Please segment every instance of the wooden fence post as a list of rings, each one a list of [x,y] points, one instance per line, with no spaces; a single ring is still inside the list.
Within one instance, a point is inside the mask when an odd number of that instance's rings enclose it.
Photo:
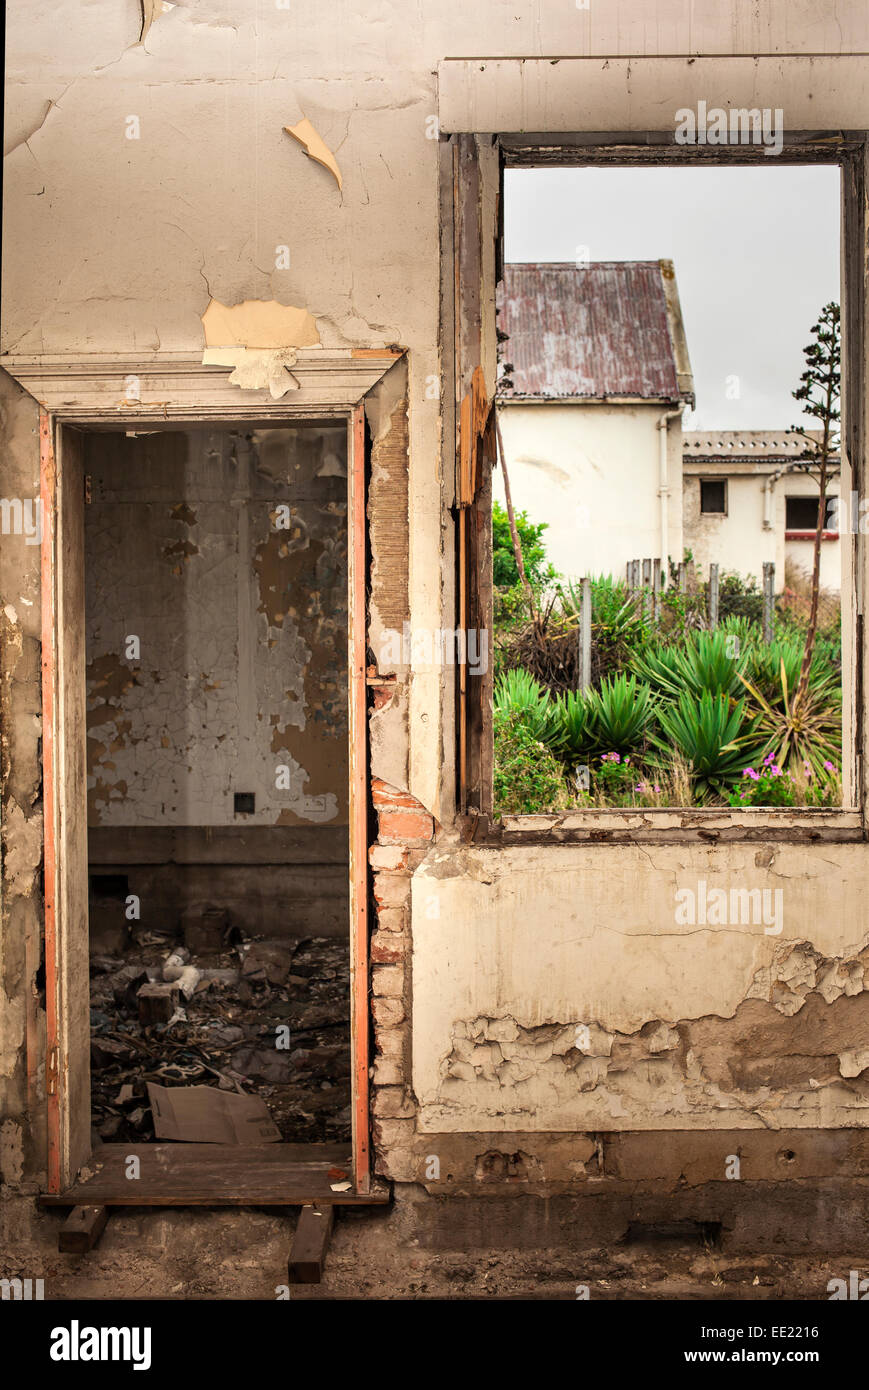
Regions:
[[[592,610],[590,580],[587,576],[580,580],[581,595],[579,641],[579,688],[582,692],[591,686],[591,644]]]
[[[773,562],[763,562],[763,639],[766,644],[771,644],[773,637],[774,594],[775,588],[775,566]]]
[[[717,629],[719,616],[719,567],[716,562],[709,565],[709,590],[708,607],[709,625],[712,630]]]

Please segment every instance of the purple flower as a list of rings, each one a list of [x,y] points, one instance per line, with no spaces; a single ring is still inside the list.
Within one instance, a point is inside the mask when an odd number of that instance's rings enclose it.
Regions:
[[[748,769],[748,774],[751,779],[755,781],[759,781],[760,777],[758,773],[752,769]]]
[[[835,768],[834,764],[830,761],[825,761],[823,765],[824,769],[831,772],[835,772]]]
[[[781,769],[776,765],[772,765],[771,771],[773,776],[781,776]]]

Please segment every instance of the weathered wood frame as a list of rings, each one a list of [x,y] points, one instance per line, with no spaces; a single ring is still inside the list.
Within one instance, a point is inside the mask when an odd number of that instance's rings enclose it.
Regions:
[[[511,816],[492,824],[491,692],[478,685],[476,709],[469,681],[458,682],[458,722],[466,737],[459,741],[459,810],[466,838],[495,845],[674,840],[712,843],[744,839],[816,841],[866,839],[869,826],[869,789],[865,772],[867,750],[865,597],[869,580],[869,549],[866,536],[852,533],[843,538],[843,601],[849,597],[843,644],[843,808],[823,811],[799,808],[734,811],[687,809],[600,810],[554,815]],[[494,332],[493,306],[485,290],[491,266],[499,264],[504,187],[487,206],[480,179],[480,154],[497,142],[501,168],[552,166],[769,165],[760,148],[749,146],[704,147],[674,144],[672,132],[648,131],[609,135],[589,133],[456,134],[445,145],[452,155],[455,174],[449,211],[452,235],[444,239],[442,274],[454,292],[441,329],[444,343],[454,341],[453,378],[458,405],[456,435],[458,532],[459,623],[492,621],[491,551],[470,544],[469,536],[490,535],[491,474],[485,467],[472,496],[463,498],[461,406],[475,367],[484,356]],[[837,165],[841,169],[842,309],[842,488],[864,495],[869,432],[869,337],[867,248],[869,244],[869,140],[864,132],[829,131],[788,134],[776,163]],[[445,419],[444,450],[449,453],[449,425]]]
[[[365,662],[367,623],[365,397],[402,354],[392,351],[302,352],[293,372],[301,387],[277,402],[266,392],[243,392],[228,384],[228,369],[203,367],[198,360],[174,353],[122,359],[100,354],[85,358],[5,357],[2,364],[40,403],[43,762],[46,1031],[47,1191],[57,1195],[67,1188],[90,1153],[85,733],[83,549],[83,486],[79,429],[164,428],[208,420],[218,424],[330,420],[346,422],[348,441],[348,668],[350,795],[349,838],[351,981],[352,1150],[354,1191],[362,1195],[370,1190],[367,823],[368,791],[367,700]],[[127,399],[127,382],[136,378],[136,401]],[[28,1056],[37,1054],[38,1040],[28,1037]]]

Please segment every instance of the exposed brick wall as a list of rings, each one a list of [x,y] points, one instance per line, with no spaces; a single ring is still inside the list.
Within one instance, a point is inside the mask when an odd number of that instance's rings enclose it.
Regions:
[[[412,874],[429,849],[438,827],[432,815],[410,794],[373,777],[372,798],[378,820],[378,838],[369,850],[376,915],[370,946],[374,1049],[371,1106],[376,1172],[398,1180],[409,1180],[416,1176],[412,1150],[415,1128],[415,1104],[410,1090],[411,944],[410,899]]]

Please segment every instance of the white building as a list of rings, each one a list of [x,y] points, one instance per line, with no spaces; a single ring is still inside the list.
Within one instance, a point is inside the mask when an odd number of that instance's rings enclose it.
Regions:
[[[682,559],[682,411],[695,397],[672,261],[604,262],[585,264],[507,264],[500,293],[498,326],[502,335],[499,411],[514,508],[547,523],[546,552],[557,570],[568,576],[603,573],[624,574],[627,562],[637,558],[659,558],[666,574],[668,559]],[[504,503],[503,477],[495,471],[495,495]]]
[[[691,550],[699,571],[705,575],[710,562],[717,562],[721,570],[762,578],[763,562],[774,562],[776,591],[783,587],[786,561],[811,574],[819,495],[818,480],[795,465],[807,445],[805,439],[793,431],[686,431],[683,437],[683,522],[685,547]],[[829,528],[823,532],[820,577],[822,587],[838,592],[841,587],[841,549],[839,539],[839,457],[832,461],[826,493]]]
[[[663,574],[689,550],[700,575],[706,577],[710,565],[762,580],[764,562],[774,562],[776,591],[783,587],[787,560],[810,572],[818,497],[817,480],[795,464],[805,450],[805,439],[791,431],[682,431],[682,411],[694,401],[693,384],[672,261],[571,264],[507,264],[500,293],[498,326],[502,334],[499,414],[514,507],[535,522],[546,522],[546,553],[557,570],[567,577],[600,574],[623,576],[629,560],[660,560]],[[824,532],[820,583],[829,590],[841,589],[841,560],[834,500],[839,498],[839,458],[833,461],[827,493],[830,529]],[[495,497],[504,504],[503,473],[495,471]]]

